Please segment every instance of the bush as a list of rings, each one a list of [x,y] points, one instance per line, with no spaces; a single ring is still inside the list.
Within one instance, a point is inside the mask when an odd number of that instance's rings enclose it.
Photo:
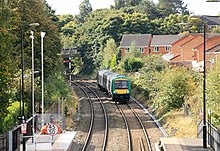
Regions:
[[[141,68],[143,67],[143,60],[140,58],[126,58],[124,61],[124,67],[126,72],[136,72]]]

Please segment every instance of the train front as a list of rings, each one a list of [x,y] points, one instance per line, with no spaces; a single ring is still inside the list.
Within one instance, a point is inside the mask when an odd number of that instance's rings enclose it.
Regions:
[[[130,92],[131,88],[130,85],[130,81],[127,77],[123,76],[118,76],[111,82],[113,82],[112,87],[113,87],[112,90],[112,99],[117,102],[127,102],[130,98]]]

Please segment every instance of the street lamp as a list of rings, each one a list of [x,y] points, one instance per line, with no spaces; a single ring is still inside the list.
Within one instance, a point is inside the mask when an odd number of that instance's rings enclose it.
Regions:
[[[203,31],[204,37],[204,51],[203,56],[204,54],[204,65],[203,80],[203,148],[207,148],[206,138],[207,140],[206,132],[207,128],[206,123],[206,23],[204,23],[203,27],[204,29],[204,33]]]
[[[43,64],[43,39],[46,33],[45,32],[41,32],[41,59],[42,73],[42,127],[44,124],[44,79]]]
[[[21,81],[21,95],[20,110],[20,116],[17,118],[20,120],[22,120],[22,124],[26,125],[25,117],[24,108],[25,103],[24,102],[24,41],[23,43],[24,37],[24,31],[23,29],[24,25],[22,25],[21,30],[21,66],[22,70]],[[27,26],[39,26],[39,23],[32,23]],[[25,151],[25,140],[23,136],[23,142],[22,140],[23,146],[23,151]],[[22,110],[21,107],[21,101],[22,103]]]
[[[30,37],[32,40],[32,70],[31,74],[32,78],[32,127],[33,139],[32,139],[34,142],[34,135],[35,131],[34,124],[34,117],[35,111],[35,107],[34,103],[35,105],[34,96],[34,72],[35,74],[34,69],[34,33],[32,30],[31,33]],[[29,26],[39,26],[39,23],[31,23],[33,24],[29,24]]]

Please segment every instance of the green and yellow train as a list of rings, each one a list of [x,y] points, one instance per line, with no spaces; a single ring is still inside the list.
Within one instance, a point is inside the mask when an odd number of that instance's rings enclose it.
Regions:
[[[111,97],[113,101],[118,102],[127,102],[130,98],[130,94],[131,90],[130,81],[126,76],[120,75],[116,73],[112,72],[108,70],[99,70],[97,74],[97,79],[98,87],[102,90],[106,91],[109,96],[110,97]]]

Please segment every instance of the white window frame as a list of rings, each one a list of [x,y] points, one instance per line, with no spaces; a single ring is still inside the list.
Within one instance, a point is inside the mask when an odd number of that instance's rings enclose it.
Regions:
[[[144,53],[144,48],[138,48],[140,49],[140,53]]]
[[[159,47],[154,47],[154,52],[159,52]]]
[[[130,52],[130,48],[125,48],[125,53],[129,53]]]
[[[169,52],[170,51],[170,47],[168,46],[164,48],[166,49],[165,50]]]

